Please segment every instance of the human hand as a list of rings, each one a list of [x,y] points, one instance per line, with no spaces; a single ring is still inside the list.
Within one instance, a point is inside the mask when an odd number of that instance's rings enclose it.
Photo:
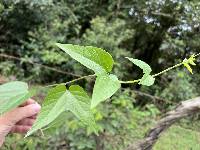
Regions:
[[[1,147],[4,141],[7,134],[10,133],[26,133],[32,126],[36,118],[36,116],[39,112],[41,108],[41,107],[38,103],[31,99],[30,99],[25,102],[25,103],[14,109],[0,116],[0,147]]]

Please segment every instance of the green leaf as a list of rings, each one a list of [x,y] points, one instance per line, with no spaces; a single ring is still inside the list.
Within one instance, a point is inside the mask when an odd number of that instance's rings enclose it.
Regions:
[[[96,107],[100,102],[104,101],[109,98],[119,89],[121,85],[118,79],[115,75],[111,74],[112,75],[105,74],[103,75],[97,76],[97,78],[94,86],[92,98],[91,107],[92,108]]]
[[[68,107],[66,108],[70,111],[79,119],[86,125],[89,126],[90,129],[96,133],[97,133],[97,125],[96,125],[94,117],[92,112],[90,108],[91,99],[84,90],[83,88],[77,85],[72,85],[71,87],[70,85],[69,91],[71,92],[72,96],[67,102]]]
[[[194,61],[196,61],[195,55],[194,54],[192,55],[191,56],[188,60],[189,64],[193,65],[194,67],[196,65]]]
[[[126,58],[128,59],[137,66],[141,68],[142,69],[144,74],[150,74],[152,70],[150,66],[146,63],[145,62],[140,60],[127,57]]]
[[[41,129],[46,126],[53,121],[62,113],[66,110],[66,100],[68,96],[68,92],[67,94],[65,85],[58,85],[58,86],[50,90],[42,105],[42,108],[36,120],[36,121],[32,127],[30,131],[29,130],[25,137],[29,136],[30,135],[39,129]]]
[[[58,117],[45,128],[42,129],[44,133],[48,133],[46,134],[50,133],[51,134],[52,132],[56,132],[54,131],[60,128],[59,127],[63,126],[63,124],[64,126],[67,120],[64,119],[67,119],[68,115],[69,115],[68,112],[64,111],[66,112],[61,113]]]
[[[183,63],[183,64],[192,75],[193,73],[193,71],[191,67],[188,63]]]
[[[139,84],[147,86],[150,86],[154,84],[155,80],[156,79],[152,76],[147,74],[144,74],[142,78],[140,80]]]
[[[127,57],[126,58],[128,59],[133,63],[142,69],[144,74],[142,78],[140,80],[139,84],[147,86],[150,86],[154,84],[155,80],[156,79],[152,76],[150,74],[152,70],[150,66],[146,63],[145,62],[140,60]]]
[[[192,56],[188,59],[185,58],[183,61],[183,65],[187,68],[189,72],[193,74],[193,71],[190,65],[196,66],[194,65],[196,65],[194,61],[196,61],[195,55],[190,55]]]
[[[4,113],[14,108],[15,108],[24,102],[31,97],[31,95],[28,90],[28,85],[26,83],[18,81],[12,81],[14,82],[5,83],[7,84],[0,85],[0,114]]]
[[[71,112],[86,125],[87,125],[92,128],[95,133],[96,131],[95,125],[96,126],[94,118],[92,113],[90,109],[90,99],[86,92],[79,86],[75,86],[75,85],[71,86],[68,91],[64,85],[58,85],[58,86],[52,89],[48,94],[43,103],[41,112],[40,113],[36,121],[31,130],[27,133],[26,137],[30,135],[39,129],[45,128],[43,129],[48,129],[47,125],[50,125],[50,127],[58,123],[60,124],[60,118],[65,111],[69,111]],[[65,121],[65,118],[63,118],[63,121]]]
[[[112,70],[114,62],[112,56],[107,52],[102,49],[96,47],[88,46],[83,46],[68,44],[63,44],[57,43],[56,45],[68,54],[74,59],[76,60],[86,67],[92,70],[97,74],[101,74],[104,73],[109,72]]]

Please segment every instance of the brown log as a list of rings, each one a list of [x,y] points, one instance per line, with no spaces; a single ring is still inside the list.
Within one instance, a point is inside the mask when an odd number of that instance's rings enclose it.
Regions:
[[[196,113],[200,112],[200,97],[198,97],[193,99],[192,99],[181,102],[175,109],[166,113],[164,117],[156,123],[156,125],[150,130],[148,132],[144,138],[144,139],[130,145],[129,146],[126,150],[151,150],[163,132],[165,131],[172,125],[179,120],[185,117],[196,114]]]

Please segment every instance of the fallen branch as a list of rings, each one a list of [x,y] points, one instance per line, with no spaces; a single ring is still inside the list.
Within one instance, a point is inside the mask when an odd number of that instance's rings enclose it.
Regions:
[[[30,60],[26,60],[15,56],[4,54],[0,54],[0,57],[2,57],[6,58],[20,61],[34,65],[36,65],[42,68],[43,68],[56,72],[67,75],[69,75],[77,77],[82,77],[79,75],[68,72],[60,70],[56,68],[55,68],[45,65],[34,62]]]
[[[130,145],[126,150],[151,150],[159,138],[161,134],[165,131],[172,125],[179,120],[185,117],[196,114],[198,112],[200,112],[200,97],[198,97],[196,98],[181,102],[175,109],[165,114],[165,115],[162,119],[158,121],[154,127],[146,134],[145,138],[135,143]]]
[[[156,96],[154,96],[150,94],[136,90],[132,90],[133,92],[140,96],[148,97],[149,98],[154,102],[158,101],[172,104],[175,104],[175,102],[168,100],[166,100],[160,97]]]

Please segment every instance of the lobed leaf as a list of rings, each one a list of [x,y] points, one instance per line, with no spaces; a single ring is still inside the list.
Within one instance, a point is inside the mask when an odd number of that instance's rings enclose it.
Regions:
[[[36,120],[36,121],[32,127],[30,131],[29,130],[25,137],[29,136],[30,135],[39,129],[41,129],[49,124],[53,121],[62,113],[66,110],[66,101],[68,94],[66,91],[66,89],[65,85],[58,85],[58,86],[50,90],[42,105],[42,108]]]
[[[140,80],[139,84],[147,86],[150,86],[154,84],[155,80],[156,79],[152,76],[150,74],[152,70],[150,66],[145,62],[140,60],[127,57],[126,58],[128,59],[133,63],[142,69],[144,74],[142,78]]]
[[[145,62],[140,60],[127,57],[125,57],[137,66],[140,67],[143,71],[144,74],[150,74],[152,70],[150,66]]]
[[[193,53],[193,56],[192,54],[188,60],[188,63],[194,66],[196,65],[194,61],[196,61],[195,55]]]
[[[183,61],[183,65],[187,68],[188,71],[193,74],[193,71],[190,65],[196,66],[194,65],[196,65],[194,61],[196,61],[195,55],[190,55],[192,56],[188,59],[185,58]]]
[[[92,99],[91,104],[91,108],[93,108],[97,106],[100,102],[104,101],[109,98],[119,89],[121,85],[118,79],[115,75],[111,74],[112,75],[105,74],[103,75],[97,76],[97,79],[96,79],[93,91]]]
[[[97,74],[101,74],[104,73],[109,72],[112,70],[114,62],[112,56],[107,52],[100,48],[89,46],[83,46],[68,44],[63,44],[57,43],[56,45],[61,49],[71,56],[71,57],[79,62],[86,67],[92,70]]]
[[[93,114],[90,108],[91,99],[90,98],[84,90],[83,88],[77,85],[73,85],[69,87],[69,90],[72,95],[71,99],[68,99],[67,104],[67,109],[70,111],[79,119],[86,125],[90,127],[90,129],[96,133],[97,133],[97,128]]]
[[[58,125],[62,122],[61,117],[66,115],[65,112],[68,111],[72,112],[72,113],[86,125],[87,125],[92,128],[93,131],[96,132],[95,123],[95,121],[92,113],[90,109],[90,99],[86,92],[79,86],[78,85],[76,86],[74,85],[69,88],[69,90],[66,89],[65,85],[58,85],[58,86],[52,89],[48,94],[43,103],[41,112],[40,113],[36,121],[31,130],[27,133],[26,137],[30,135],[39,129],[48,129],[47,125],[51,126],[49,127],[55,127],[53,126]],[[65,118],[63,118],[62,117],[63,121],[65,121]]]
[[[28,85],[26,83],[18,81],[12,81],[14,82],[5,83],[7,84],[0,85],[0,114],[4,113],[18,106],[24,102],[29,98],[32,96],[28,90]]]
[[[139,84],[147,86],[150,86],[154,84],[155,80],[156,79],[152,76],[147,74],[144,74],[142,78],[140,80]]]
[[[65,124],[67,120],[64,119],[67,118],[69,114],[67,113],[69,112],[64,111],[66,112],[63,112],[53,121],[45,128],[41,129],[45,132],[43,133],[52,133],[53,132],[64,124]]]
[[[193,73],[193,71],[191,67],[188,63],[183,63],[183,64],[192,75]]]

